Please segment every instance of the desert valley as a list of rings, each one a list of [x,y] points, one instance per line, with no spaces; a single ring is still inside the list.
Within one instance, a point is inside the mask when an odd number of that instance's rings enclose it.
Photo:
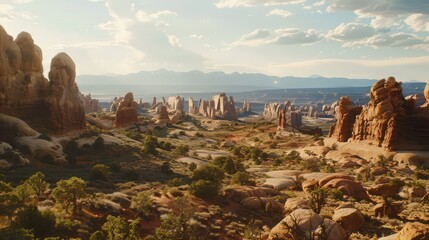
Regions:
[[[368,91],[366,102],[358,104],[348,96],[340,96],[332,102],[316,101],[300,105],[289,101],[260,103],[260,111],[251,110],[253,103],[244,99],[239,105],[226,93],[219,93],[206,99],[178,96],[155,97],[149,102],[137,99],[131,89],[102,107],[98,100],[81,93],[77,84],[75,63],[67,53],[59,53],[50,61],[50,69],[42,69],[42,52],[29,33],[22,32],[14,39],[0,26],[0,239],[119,239],[317,239],[342,240],[349,239],[418,240],[429,239],[429,204],[429,81],[421,92],[404,97],[401,80],[390,77],[374,82]]]

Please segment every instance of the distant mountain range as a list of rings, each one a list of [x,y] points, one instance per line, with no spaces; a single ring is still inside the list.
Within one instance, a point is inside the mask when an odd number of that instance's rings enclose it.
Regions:
[[[155,96],[166,96],[180,94],[187,96],[201,95],[201,93],[210,93],[223,92],[235,94],[260,90],[304,89],[330,89],[329,92],[338,92],[331,89],[356,87],[365,88],[369,87],[377,80],[367,79],[329,78],[315,75],[308,77],[278,77],[255,73],[238,73],[236,72],[229,74],[222,72],[215,72],[205,73],[200,71],[180,72],[169,71],[163,69],[156,71],[144,71],[130,74],[109,76],[97,75],[81,75],[76,78],[80,89],[83,93],[92,93],[93,97],[97,98],[103,101],[109,100],[115,96],[122,96],[127,92],[132,91],[136,98],[142,98],[148,100]],[[243,94],[242,98],[261,94],[259,93],[247,93]],[[311,91],[305,93],[311,95],[315,93]],[[259,100],[264,97],[259,96]]]
[[[205,73],[200,71],[180,72],[169,71],[162,69],[157,71],[145,71],[124,75],[105,76],[101,75],[80,75],[77,79],[79,85],[98,84],[119,85],[117,84],[136,85],[144,85],[148,86],[152,85],[171,86],[177,85],[196,86],[200,87],[204,86],[208,87],[223,86],[242,86],[248,88],[244,90],[267,89],[296,88],[322,88],[345,87],[356,87],[369,86],[376,80],[362,79],[334,78],[327,78],[315,75],[310,77],[290,77],[292,76],[282,77],[271,76],[255,73],[238,73],[236,72],[229,74],[222,72],[215,72]]]

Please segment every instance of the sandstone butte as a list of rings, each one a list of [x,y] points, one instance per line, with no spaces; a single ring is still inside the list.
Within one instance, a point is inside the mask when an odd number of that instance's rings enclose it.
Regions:
[[[9,115],[22,119],[34,127],[48,130],[54,133],[64,133],[69,131],[83,128],[85,124],[85,112],[83,104],[80,98],[80,93],[75,80],[76,74],[75,64],[71,58],[65,53],[59,53],[52,59],[49,74],[49,81],[43,76],[42,55],[42,50],[37,46],[29,33],[25,32],[21,32],[14,41],[13,36],[9,36],[2,26],[0,26],[0,112]]]
[[[371,88],[370,95],[370,100],[367,106],[355,106],[347,96],[340,99],[337,114],[337,122],[331,126],[329,136],[334,138],[341,142],[361,142],[392,150],[429,150],[429,81],[426,85],[424,92],[426,102],[421,106],[417,106],[414,98],[405,99],[402,92],[401,82],[397,82],[394,77],[378,80]]]
[[[138,122],[137,106],[138,106],[137,102],[134,99],[133,93],[129,92],[125,95],[125,96],[118,104],[117,111],[116,109],[115,121],[114,123],[115,127],[121,127],[136,123]]]

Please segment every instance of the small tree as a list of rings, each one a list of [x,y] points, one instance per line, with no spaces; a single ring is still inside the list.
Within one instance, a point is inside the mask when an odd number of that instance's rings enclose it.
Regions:
[[[251,177],[247,172],[239,171],[232,176],[232,183],[238,184],[241,185],[254,185],[255,183],[252,179],[251,181]]]
[[[3,181],[0,181],[0,216],[4,216],[9,218],[10,219],[11,219],[16,209],[20,207],[19,200],[13,189],[10,184]]]
[[[135,209],[139,214],[145,217],[146,217],[150,216],[153,205],[152,201],[150,198],[151,193],[147,191],[143,191],[145,192],[140,192],[135,196],[132,198],[131,205],[131,209]]]
[[[194,215],[194,210],[187,203],[187,198],[180,198],[175,202],[177,209],[178,213],[177,215],[169,213],[166,218],[162,220],[160,227],[159,226],[155,231],[157,239],[168,240],[178,240],[199,239],[199,236],[195,232],[191,224],[191,220]]]
[[[224,178],[224,172],[219,167],[212,165],[206,165],[198,168],[193,171],[193,180],[207,180],[215,183],[220,185],[220,184]]]
[[[158,154],[157,148],[158,146],[158,141],[156,137],[149,135],[147,135],[144,140],[142,149],[141,150],[143,153],[148,154],[154,155]]]
[[[217,184],[211,181],[200,179],[201,180],[193,181],[189,187],[189,192],[194,195],[200,198],[205,199],[209,199],[218,196],[220,188],[219,184]]]
[[[140,221],[140,219],[138,218],[134,220],[129,223],[124,219],[120,217],[121,216],[116,217],[109,215],[106,220],[101,229],[107,233],[107,239],[110,240],[137,240],[141,239],[139,235],[138,234],[138,225]]]
[[[73,211],[73,215],[76,215],[78,211],[78,200],[82,198],[86,195],[85,191],[86,183],[81,179],[77,177],[72,177],[66,180],[61,180],[57,182],[57,187],[51,192],[57,202],[60,204],[68,211],[71,207]]]
[[[37,172],[26,180],[26,181],[23,183],[27,185],[33,190],[37,197],[40,197],[42,193],[43,193],[49,188],[49,184],[45,181],[44,180],[45,176],[43,173],[39,172]]]
[[[326,204],[326,200],[329,192],[328,191],[328,190],[324,188],[318,187],[310,191],[309,196],[309,202],[308,204],[311,209],[318,214],[320,214],[321,211],[323,206]]]

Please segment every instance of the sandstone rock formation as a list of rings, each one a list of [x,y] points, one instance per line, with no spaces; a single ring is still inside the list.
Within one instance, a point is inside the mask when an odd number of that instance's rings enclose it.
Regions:
[[[340,97],[339,104],[337,109],[336,116],[337,122],[331,126],[329,136],[335,138],[339,141],[344,142],[348,140],[352,135],[352,131],[356,118],[356,116],[360,114],[363,108],[359,106],[353,106],[353,104],[349,97]]]
[[[416,222],[408,222],[398,234],[396,238],[398,240],[418,240],[429,239],[429,227],[427,224]]]
[[[191,97],[189,100],[189,107],[188,112],[191,114],[199,114],[205,117],[213,119],[220,119],[233,121],[237,121],[237,111],[233,97],[231,96],[228,98],[225,93],[220,93],[220,94],[213,96],[212,100],[207,101],[200,99],[197,107]]]
[[[80,96],[81,100],[83,103],[85,111],[85,113],[89,113],[96,112],[100,110],[99,104],[99,100],[97,99],[93,99],[90,94],[86,95],[82,94]]]
[[[380,80],[372,86],[370,94],[370,101],[367,106],[363,107],[359,114],[359,107],[355,107],[345,97],[341,99],[338,113],[337,122],[331,127],[330,136],[337,138],[338,141],[344,142],[349,140],[366,143],[385,148],[389,150],[425,150],[429,149],[429,117],[429,85],[427,85],[424,94],[427,102],[422,106],[417,108],[413,99],[406,100],[402,93],[401,82],[397,82],[392,76],[388,78]]]
[[[138,102],[134,101],[133,93],[129,92],[130,93],[127,93],[123,99],[119,104],[116,112],[115,123],[114,122],[115,127],[121,127],[129,125],[138,122],[137,107],[137,103]]]
[[[49,126],[51,130],[58,133],[62,133],[76,129],[82,129],[85,125],[85,112],[84,107],[80,99],[80,93],[75,80],[76,74],[75,65],[72,59],[65,53],[59,53],[51,60],[51,69],[49,73],[49,92],[45,101]]]
[[[171,96],[168,98],[167,105],[169,110],[174,110],[183,111],[184,109],[184,98],[179,96]]]
[[[264,107],[263,116],[264,118],[268,120],[271,119],[275,119],[278,117],[281,105],[282,104],[277,103],[273,102],[275,103],[266,103]]]
[[[373,202],[373,200],[371,199],[366,191],[360,183],[355,182],[353,178],[349,176],[341,174],[332,174],[324,178],[319,181],[319,185],[324,188],[335,188],[339,190],[345,195],[351,196],[352,197],[358,201],[365,200],[369,202]]]
[[[356,231],[360,229],[363,225],[365,222],[365,220],[363,216],[360,211],[354,208],[343,208],[335,210],[333,217],[332,215],[332,220],[338,223],[345,229],[351,231]]]
[[[159,117],[157,121],[155,122],[158,124],[162,124],[171,123],[171,121],[168,115],[167,107],[164,105],[162,105],[160,111]]]
[[[194,115],[192,114],[197,114],[198,112],[198,108],[199,107],[195,106],[195,103],[192,97],[190,97],[188,103],[188,113]]]
[[[42,51],[34,42],[30,34],[26,32],[21,32],[14,42],[12,37],[7,34],[4,29],[0,25],[0,112],[17,117],[25,121],[30,125],[39,127],[44,126],[55,133],[64,133],[68,131],[83,128],[85,124],[84,112],[83,105],[80,98],[80,94],[75,81],[76,72],[74,63],[70,57],[64,53],[57,54],[51,61],[51,68],[49,74],[50,82],[43,76],[42,57]]]

